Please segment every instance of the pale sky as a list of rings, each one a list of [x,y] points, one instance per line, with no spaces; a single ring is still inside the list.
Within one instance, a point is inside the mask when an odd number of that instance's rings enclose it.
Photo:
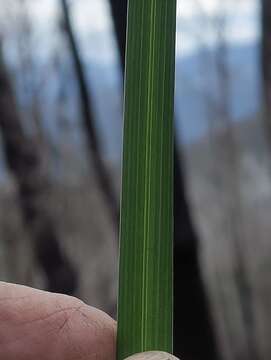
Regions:
[[[96,56],[98,61],[113,61],[114,56],[114,49],[112,49],[111,24],[107,0],[70,0],[73,11],[73,19],[79,35],[82,42],[89,51],[87,55],[91,57]],[[194,51],[197,46],[197,35],[201,36],[208,45],[212,45],[215,41],[215,37],[212,25],[212,21],[221,10],[221,6],[222,0],[178,0],[178,13],[177,54],[185,55]],[[254,40],[258,37],[259,33],[257,18],[259,2],[255,0],[223,0],[224,11],[230,20],[227,29],[227,37],[229,42],[249,42]],[[48,25],[53,25],[59,16],[59,0],[28,0],[31,4],[30,9],[31,14],[37,22],[38,26],[48,28]],[[204,14],[210,21],[206,24],[200,24],[196,19]],[[88,45],[90,37],[98,48],[93,52]]]

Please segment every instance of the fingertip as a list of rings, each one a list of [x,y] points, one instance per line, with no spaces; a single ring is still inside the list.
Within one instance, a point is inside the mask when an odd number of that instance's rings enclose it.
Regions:
[[[83,359],[110,360],[114,359],[115,355],[116,322],[107,314],[95,308],[88,306],[79,299],[65,295],[51,293],[33,289],[24,286],[0,282],[0,335],[1,339],[0,356],[1,359],[39,358],[42,353],[45,360],[54,359],[64,359],[68,360]]]
[[[108,315],[104,312],[88,305],[80,301],[81,305],[78,308],[75,315],[70,320],[70,324],[69,333],[72,337],[72,341],[83,350],[80,355],[88,355],[90,360],[93,358],[101,360],[113,360],[115,357],[116,347],[115,349],[116,339],[116,322]]]

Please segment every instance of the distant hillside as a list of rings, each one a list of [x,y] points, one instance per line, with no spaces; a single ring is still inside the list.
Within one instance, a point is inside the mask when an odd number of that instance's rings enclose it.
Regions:
[[[219,91],[215,60],[215,53],[211,49],[208,53],[200,51],[193,56],[178,59],[176,66],[176,111],[180,122],[179,133],[185,142],[189,142],[198,138],[206,133],[207,123],[208,118],[215,118],[218,114],[220,90]],[[249,44],[241,46],[230,46],[228,50],[228,58],[224,60],[231,78],[229,80],[230,87],[229,91],[230,95],[229,108],[233,120],[238,121],[255,115],[259,110],[261,106],[260,84],[259,63],[259,44]]]

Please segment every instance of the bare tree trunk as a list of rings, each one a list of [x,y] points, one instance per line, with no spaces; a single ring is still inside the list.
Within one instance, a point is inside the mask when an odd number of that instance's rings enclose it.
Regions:
[[[269,107],[271,108],[271,0],[262,0],[262,13],[261,17],[262,31],[262,46],[261,50],[262,56],[262,70],[265,96]]]
[[[203,359],[214,360],[218,358],[215,339],[204,286],[201,275],[198,252],[198,239],[192,223],[188,201],[186,195],[183,170],[181,164],[176,143],[174,149],[174,256],[174,353],[178,356],[187,360],[196,360]],[[120,55],[122,69],[124,72],[125,56],[126,32],[127,12],[127,0],[110,0],[112,14]]]
[[[233,244],[233,253],[235,260],[234,279],[236,283],[240,304],[242,318],[246,331],[246,348],[244,352],[247,359],[259,359],[259,350],[257,345],[256,328],[254,313],[252,290],[248,277],[247,271],[246,260],[244,255],[243,244],[242,215],[242,202],[240,190],[239,173],[239,168],[237,146],[234,136],[229,108],[230,103],[229,84],[230,75],[227,66],[227,57],[228,53],[226,39],[226,18],[222,8],[222,12],[218,19],[218,46],[216,54],[216,64],[218,75],[219,86],[221,91],[220,98],[220,109],[219,117],[224,131],[226,143],[223,150],[228,165],[229,164],[231,173],[225,185],[229,190],[230,199],[227,211],[227,219],[230,226],[231,237]]]
[[[264,124],[268,134],[268,139],[271,140],[271,118],[270,120],[271,114],[271,0],[261,0],[262,9],[261,16],[262,35],[261,50],[261,62],[263,91],[264,105],[265,109],[264,114]]]
[[[88,88],[87,81],[84,71],[82,62],[72,27],[68,5],[66,0],[61,0],[63,12],[65,28],[71,51],[80,92],[80,97],[83,123],[86,130],[87,137],[90,155],[91,155],[93,162],[95,173],[97,177],[97,181],[100,187],[107,205],[108,206],[113,223],[117,229],[119,221],[119,210],[118,203],[112,183],[110,175],[107,170],[101,155],[101,148],[94,124],[94,118],[92,110],[91,100]]]
[[[199,240],[193,224],[192,218],[186,193],[183,170],[181,166],[181,161],[175,145],[174,178],[174,351],[177,356],[189,360],[210,359],[214,360],[220,358],[218,354],[216,340],[207,296],[201,273],[199,257]]]
[[[21,207],[22,215],[31,237],[36,257],[48,280],[48,290],[61,293],[72,294],[76,290],[77,284],[77,276],[75,270],[61,250],[53,220],[48,209],[47,204],[48,195],[50,188],[42,167],[42,159],[38,143],[34,140],[27,137],[22,126],[17,109],[15,98],[6,68],[3,59],[3,55],[0,48],[0,129],[2,134],[5,157],[9,169],[13,174],[16,180],[18,188],[19,203]]]

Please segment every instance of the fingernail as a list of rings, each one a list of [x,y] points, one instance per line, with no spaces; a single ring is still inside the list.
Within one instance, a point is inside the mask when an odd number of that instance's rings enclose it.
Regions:
[[[149,352],[138,353],[128,357],[124,360],[180,360],[174,356],[173,355],[166,352],[158,351],[147,351]]]

